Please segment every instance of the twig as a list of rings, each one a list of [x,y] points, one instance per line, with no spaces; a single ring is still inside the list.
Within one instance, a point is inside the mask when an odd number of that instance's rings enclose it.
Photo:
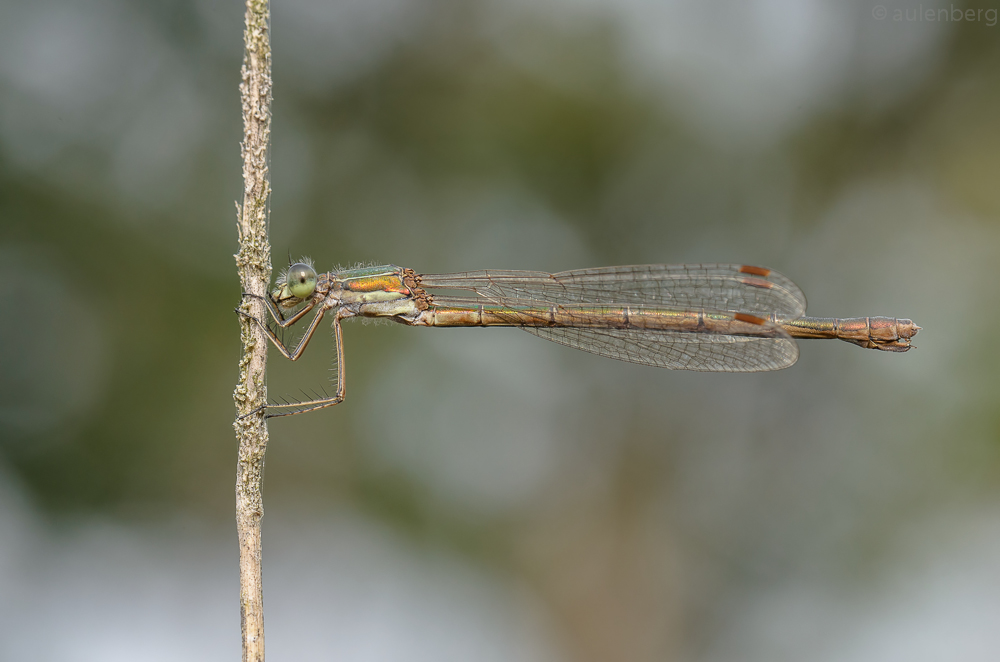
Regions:
[[[265,319],[266,312],[260,297],[266,295],[271,272],[270,249],[267,233],[267,203],[270,190],[268,175],[268,155],[270,123],[271,77],[268,0],[246,0],[245,33],[245,55],[242,68],[241,94],[244,135],[242,146],[244,191],[242,208],[237,202],[239,241],[239,251],[235,256],[243,292],[259,296],[244,298],[241,304],[244,311],[259,319]],[[262,407],[266,402],[265,380],[267,340],[260,328],[245,316],[240,316],[243,348],[238,383],[234,394],[238,415],[234,424],[239,444],[236,488],[237,524],[240,552],[241,615],[243,662],[264,662],[263,600],[261,574],[261,520],[263,515],[262,488],[264,461],[268,432]]]

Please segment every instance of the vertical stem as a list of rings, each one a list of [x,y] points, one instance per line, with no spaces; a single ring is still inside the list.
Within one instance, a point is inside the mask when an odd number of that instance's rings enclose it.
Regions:
[[[240,315],[243,351],[239,367],[239,380],[234,395],[238,416],[234,425],[238,440],[238,459],[236,489],[237,523],[240,552],[241,617],[243,662],[264,662],[263,599],[261,573],[261,520],[263,515],[262,488],[264,461],[268,432],[262,407],[266,402],[265,380],[267,340],[260,328]],[[246,0],[245,33],[245,55],[242,68],[241,94],[244,137],[242,144],[244,194],[242,207],[238,204],[239,251],[235,256],[243,292],[265,296],[271,273],[270,249],[267,233],[267,203],[269,194],[268,163],[271,87],[268,0]],[[267,314],[260,299],[245,297],[241,304],[243,309],[259,319],[265,319]]]

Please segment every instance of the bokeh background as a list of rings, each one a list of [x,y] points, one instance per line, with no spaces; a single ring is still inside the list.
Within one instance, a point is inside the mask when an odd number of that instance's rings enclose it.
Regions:
[[[275,268],[304,253],[321,267],[389,262],[432,273],[494,267],[553,271],[609,264],[731,261],[773,267],[801,285],[816,316],[909,316],[924,328],[908,355],[872,352],[840,342],[802,342],[799,364],[778,374],[722,375],[675,372],[622,364],[548,343],[513,329],[439,330],[347,323],[348,400],[334,410],[272,422],[265,492],[264,565],[267,645],[272,659],[405,660],[672,660],[702,662],[994,660],[1000,650],[1000,310],[1000,36],[995,3],[781,1],[706,3],[646,0],[278,0],[272,10],[274,78],[271,233]],[[239,349],[235,206],[241,189],[239,77],[243,6],[235,0],[5,0],[0,6],[0,638],[0,660],[234,660],[239,658],[238,553],[234,521],[235,438],[231,426]],[[273,353],[268,387],[275,396],[328,382],[332,342],[320,338],[294,366]]]

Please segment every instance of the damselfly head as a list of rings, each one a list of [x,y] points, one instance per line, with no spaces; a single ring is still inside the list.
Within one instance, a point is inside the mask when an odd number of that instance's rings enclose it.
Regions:
[[[299,262],[290,266],[285,275],[284,282],[284,288],[292,296],[299,299],[305,299],[312,295],[315,290],[317,282],[317,275],[315,269],[309,264],[303,262]]]
[[[303,257],[302,261],[292,264],[280,273],[271,296],[275,303],[284,308],[294,307],[304,300],[312,296],[316,288],[318,278],[310,260]]]

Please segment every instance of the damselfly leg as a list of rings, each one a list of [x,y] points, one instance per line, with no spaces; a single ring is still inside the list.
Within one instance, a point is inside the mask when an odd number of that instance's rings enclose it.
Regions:
[[[293,350],[289,351],[285,344],[268,325],[238,308],[236,312],[256,322],[271,342],[289,360],[296,361],[303,353],[325,315],[333,306],[323,301],[318,304],[315,300],[311,301],[303,308],[290,317],[285,319],[270,297],[261,297],[245,294],[263,300],[276,324],[282,328],[287,328],[301,319],[312,309],[318,308],[311,322]],[[334,396],[291,403],[273,403],[266,405],[267,418],[291,415],[324,408],[338,404],[345,399],[345,377],[340,319],[339,309],[334,318],[333,323],[337,362],[337,390]]]

